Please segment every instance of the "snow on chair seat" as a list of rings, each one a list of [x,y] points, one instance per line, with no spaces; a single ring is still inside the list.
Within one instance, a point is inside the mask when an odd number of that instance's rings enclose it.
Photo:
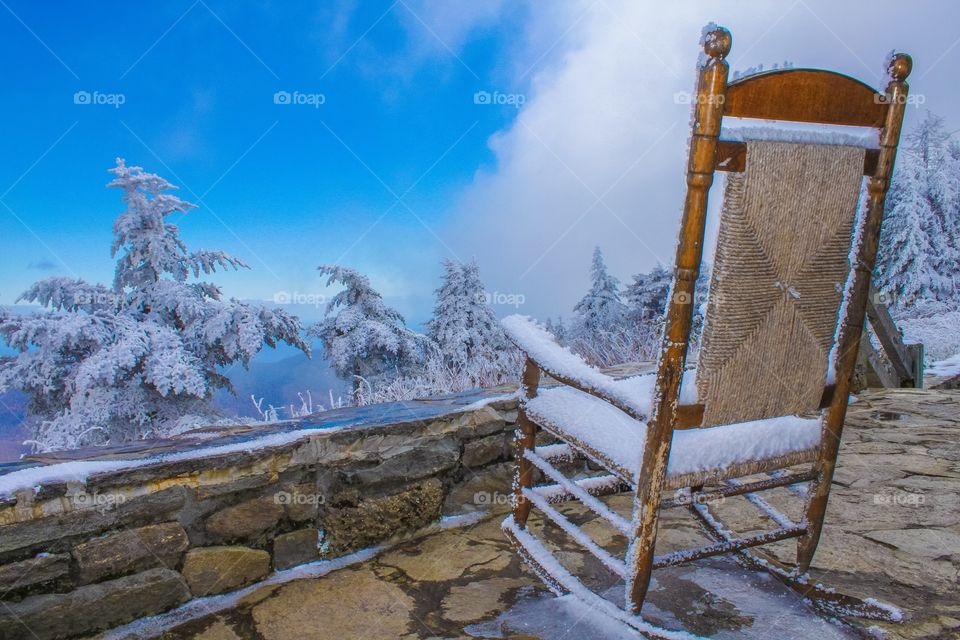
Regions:
[[[674,431],[665,489],[702,484],[812,461],[816,456],[821,434],[821,419],[786,416],[728,425]],[[525,409],[530,419],[622,478],[626,482],[633,484],[642,459],[647,426],[600,399],[569,387],[542,389],[538,395],[525,403]]]

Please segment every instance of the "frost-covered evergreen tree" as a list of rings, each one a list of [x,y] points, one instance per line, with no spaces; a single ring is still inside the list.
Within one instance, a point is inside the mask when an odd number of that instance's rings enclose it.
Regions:
[[[625,288],[624,297],[628,311],[628,323],[637,340],[636,350],[638,354],[655,357],[660,341],[670,289],[673,281],[673,272],[661,265],[657,265],[648,273],[635,274],[631,283]],[[695,305],[691,330],[691,336],[694,346],[698,343],[706,307],[710,273],[710,263],[704,262],[701,267],[701,273],[697,281],[695,291]]]
[[[574,307],[574,316],[569,333],[569,338],[572,348],[590,362],[597,365],[605,366],[632,359],[630,355],[634,337],[630,334],[627,319],[627,308],[620,299],[620,284],[618,279],[608,273],[600,248],[596,247],[593,254],[591,268],[591,285],[589,291]]]
[[[428,340],[423,336],[407,328],[401,314],[385,304],[380,293],[373,289],[368,278],[354,269],[333,265],[319,266],[320,275],[327,276],[327,286],[342,285],[345,289],[336,294],[327,306],[324,319],[308,328],[308,334],[321,338],[324,347],[325,355],[338,375],[352,380],[355,397],[359,394],[364,379],[375,378],[386,373],[402,374],[423,363],[430,347]]]
[[[117,160],[109,187],[121,190],[126,208],[115,221],[112,255],[117,258],[113,287],[60,277],[48,278],[33,285],[19,299],[42,304],[47,312],[18,316],[0,308],[0,336],[20,354],[0,363],[0,391],[16,388],[30,395],[29,422],[35,447],[42,450],[111,443],[171,434],[217,415],[210,400],[215,389],[230,386],[221,368],[236,362],[246,364],[264,345],[275,346],[280,340],[309,352],[299,333],[299,320],[283,312],[235,300],[224,300],[218,286],[196,279],[217,269],[247,267],[242,261],[223,252],[189,251],[168,216],[189,211],[195,206],[167,192],[175,188],[162,178]]]
[[[659,337],[662,330],[667,299],[672,281],[672,273],[661,265],[657,265],[650,272],[632,275],[632,281],[624,290],[624,298],[627,308],[627,324],[635,345],[634,351],[648,358],[654,358],[659,344]]]
[[[610,331],[622,326],[628,310],[621,300],[619,294],[620,284],[618,279],[608,273],[600,248],[596,247],[593,253],[591,268],[591,286],[589,291],[574,307],[575,316],[573,331],[577,338],[585,338],[595,334]]]
[[[632,282],[626,287],[624,295],[627,306],[629,318],[634,322],[640,323],[659,320],[665,312],[668,293],[672,282],[672,273],[660,264],[647,273],[634,274]]]
[[[544,325],[546,330],[553,334],[559,344],[566,345],[568,337],[568,331],[566,325],[562,316],[558,316],[555,321],[548,317]]]
[[[518,351],[505,335],[488,301],[476,261],[463,264],[447,259],[443,264],[445,272],[441,286],[436,291],[437,298],[432,319],[426,324],[427,334],[438,347],[445,364],[457,371],[465,373],[478,386],[496,385],[516,376],[521,363]]]
[[[878,290],[890,297],[900,309],[931,303],[956,307],[959,301],[960,271],[957,266],[960,258],[960,156],[955,145],[948,145],[942,119],[929,113],[924,120],[906,136],[898,157],[888,198],[878,258],[876,283]]]

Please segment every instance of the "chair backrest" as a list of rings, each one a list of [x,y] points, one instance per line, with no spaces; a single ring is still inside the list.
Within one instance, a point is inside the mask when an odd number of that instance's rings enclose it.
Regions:
[[[808,412],[818,409],[824,390],[828,358],[833,345],[844,286],[847,280],[857,206],[860,198],[865,149],[861,147],[747,139],[745,171],[728,174],[697,368],[698,398],[704,406],[704,426]]]
[[[832,403],[838,407],[841,421],[846,408],[846,390],[859,342],[886,194],[899,140],[911,62],[903,53],[890,59],[891,80],[885,94],[843,74],[820,70],[790,69],[757,74],[727,84],[730,33],[716,28],[704,35],[705,63],[701,66],[695,101],[686,195],[673,289],[668,309],[649,438],[662,441],[665,431],[674,428],[679,387],[689,342],[696,281],[701,264],[708,191],[715,171],[729,171],[698,366],[698,391],[703,413],[702,426],[804,412]],[[786,141],[775,138],[740,141],[719,139],[724,117],[870,127],[878,130],[879,150],[825,140]],[[863,175],[869,176],[866,199],[859,219],[857,213]]]

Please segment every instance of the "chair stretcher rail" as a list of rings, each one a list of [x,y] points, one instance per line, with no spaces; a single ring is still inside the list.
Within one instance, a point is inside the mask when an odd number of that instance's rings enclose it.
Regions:
[[[621,578],[626,578],[628,574],[627,568],[624,562],[616,558],[592,540],[592,538],[553,507],[541,496],[534,491],[525,488],[522,493],[529,500],[548,518],[562,529],[576,542],[602,562],[609,569]]]
[[[749,493],[798,484],[812,480],[816,475],[813,469],[799,473],[779,476],[751,483],[731,484],[709,491],[692,492],[666,499],[661,502],[662,508],[672,508],[689,505],[694,502],[708,502],[728,497],[732,497]]]
[[[698,548],[684,550],[655,557],[653,564],[654,569],[685,563],[700,559],[729,553],[735,551],[800,536],[807,532],[805,526],[794,527],[777,529],[753,536],[738,538],[729,537],[721,542]]]
[[[546,475],[556,482],[569,495],[579,500],[598,515],[607,520],[624,535],[629,536],[631,531],[630,523],[625,519],[614,512],[605,504],[592,495],[589,489],[582,485],[591,483],[581,481],[581,483],[570,480],[548,462],[539,456],[534,451],[528,450],[524,452],[526,458]],[[616,476],[605,476],[606,483],[595,480],[601,487],[605,484],[618,488],[624,483]],[[546,499],[541,493],[537,492],[539,497]]]

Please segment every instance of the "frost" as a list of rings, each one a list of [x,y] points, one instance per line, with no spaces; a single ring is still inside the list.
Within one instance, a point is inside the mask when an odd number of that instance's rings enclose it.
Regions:
[[[960,351],[953,356],[937,362],[928,368],[928,373],[938,376],[947,377],[952,377],[960,375]]]
[[[338,375],[345,378],[352,377],[355,396],[360,394],[364,378],[374,377],[392,371],[401,372],[422,362],[430,346],[425,337],[407,328],[401,314],[385,304],[380,293],[374,290],[368,277],[353,269],[335,265],[322,265],[318,270],[327,277],[327,285],[341,284],[345,288],[335,295],[327,307],[324,320],[310,327],[307,332],[322,339],[325,355]]]
[[[785,416],[748,422],[696,429],[679,430],[674,432],[668,471],[669,475],[676,475],[725,468],[735,464],[776,457],[817,447],[820,440],[820,419]],[[545,388],[534,398],[526,402],[527,413],[538,423],[555,426],[566,436],[604,455],[632,477],[638,474],[646,439],[646,426],[606,402],[570,387]],[[615,382],[621,397],[631,397],[630,407],[649,408],[653,391],[653,374]],[[682,383],[680,403],[687,404],[697,401],[693,372],[687,372]]]
[[[956,309],[960,302],[960,170],[960,145],[949,141],[942,118],[929,114],[925,120],[906,136],[900,147],[892,183],[887,198],[880,250],[878,255],[876,285],[881,294],[900,309],[908,309],[925,303],[940,302]]]
[[[109,187],[121,190],[126,209],[115,220],[112,253],[117,258],[113,287],[62,277],[48,278],[34,284],[18,298],[45,306],[48,311],[20,316],[0,308],[0,335],[19,355],[0,362],[0,392],[16,388],[30,395],[29,422],[34,447],[42,451],[121,442],[176,433],[190,417],[210,420],[217,414],[210,400],[215,389],[230,386],[219,368],[238,362],[246,365],[265,344],[273,346],[282,341],[308,351],[299,334],[299,320],[283,312],[223,298],[217,285],[189,280],[220,268],[245,268],[243,261],[218,251],[189,252],[175,225],[165,220],[172,213],[186,213],[195,206],[166,192],[175,188],[162,178],[118,159]]]
[[[439,349],[444,365],[460,373],[472,382],[471,386],[485,387],[498,385],[515,378],[523,363],[518,350],[510,343],[487,300],[487,296],[476,261],[464,264],[447,259],[444,263],[445,274],[441,287],[437,290],[433,318],[426,324],[427,334]]]

